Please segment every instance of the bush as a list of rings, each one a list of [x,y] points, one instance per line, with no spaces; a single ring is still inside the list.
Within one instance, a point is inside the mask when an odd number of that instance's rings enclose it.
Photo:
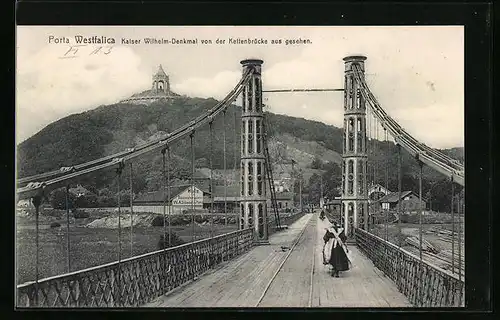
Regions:
[[[198,215],[196,216],[195,217],[195,222],[201,224],[201,223],[205,223],[209,221],[209,217],[205,216]]]
[[[185,243],[175,232],[171,232],[171,243],[167,243],[169,242],[169,237],[168,233],[164,235],[160,235],[160,238],[158,244],[158,249],[160,250],[166,248],[177,246],[181,245]]]
[[[80,210],[74,210],[73,213],[74,218],[77,219],[89,218],[90,216],[91,215],[87,212]]]
[[[151,226],[156,227],[164,226],[164,217],[159,215],[158,215],[152,220],[151,225]],[[169,220],[165,219],[165,223],[168,227],[168,221]]]
[[[53,222],[50,224],[50,228],[56,228],[61,226],[62,225],[58,222]]]

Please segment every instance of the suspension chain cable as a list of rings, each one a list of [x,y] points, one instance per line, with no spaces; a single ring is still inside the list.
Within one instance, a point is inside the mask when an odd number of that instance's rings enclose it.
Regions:
[[[118,304],[119,306],[122,302],[122,297],[121,282],[122,278],[121,267],[121,253],[122,249],[121,232],[121,176],[123,168],[123,164],[121,162],[120,164],[116,171],[117,173],[117,186],[118,192],[117,196],[118,200],[118,241],[119,245],[118,256],[118,286],[117,286],[119,291],[118,298]]]
[[[194,185],[195,165],[195,157],[193,140],[194,138],[194,130],[190,135],[190,140],[192,160],[191,162],[192,166],[191,187],[192,210],[192,242],[196,241],[195,240],[195,199],[194,192],[195,190]]]
[[[133,189],[133,172],[132,161],[129,166],[130,170],[129,180],[130,186],[130,257],[134,256],[133,255],[133,196],[134,198]]]
[[[173,210],[172,205],[173,203],[171,197],[171,187],[170,183],[171,165],[171,153],[170,146],[168,145],[166,146],[167,154],[167,189],[168,219],[168,242],[169,246],[172,246],[171,222],[172,208]]]
[[[389,152],[389,145],[387,133],[387,131],[384,127],[384,140],[386,145],[385,164],[385,187],[387,195],[388,193],[388,168],[389,162],[388,158]],[[386,241],[388,241],[388,233],[389,213],[389,209],[388,207],[385,211],[386,222],[385,226],[386,236]]]
[[[452,238],[451,236],[452,244],[452,264],[451,262],[452,273],[455,273],[455,266],[454,262],[455,258],[455,228],[454,199],[454,185],[453,176],[451,179],[451,207],[452,227]]]
[[[236,106],[233,107],[234,119],[234,164],[233,174],[234,172],[233,190],[235,189],[238,184],[238,174],[239,170],[237,163],[238,157],[237,159],[238,154],[237,149],[238,151],[238,138],[237,129],[236,129],[238,125],[237,112]],[[234,201],[233,208],[233,215],[235,219],[236,226],[239,226],[238,209],[237,203],[238,202]],[[237,195],[233,193],[235,197]]]
[[[66,247],[67,253],[66,251],[67,257],[67,263],[68,273],[72,272],[71,271],[71,266],[70,261],[71,263],[70,256],[70,219],[69,198],[69,190],[70,188],[69,183],[66,187],[65,199],[66,203],[66,212],[67,224],[66,233],[67,249]]]
[[[211,219],[210,238],[214,237],[214,213],[215,215],[214,208],[214,200],[215,194],[213,180],[213,121],[209,121],[210,141],[210,158],[209,162],[210,168],[210,180],[211,202]]]
[[[226,163],[226,109],[224,109],[223,112],[223,169],[224,175],[223,173],[224,185],[224,215],[225,225],[227,228],[227,184]]]
[[[163,249],[165,253],[165,251],[167,246],[166,235],[167,237],[166,226],[166,209],[167,203],[170,199],[169,200],[166,196],[167,191],[166,170],[166,162],[165,158],[166,154],[166,149],[162,149],[161,151],[162,157],[162,179],[163,191],[162,195],[163,201],[163,243],[164,241]],[[162,264],[162,267],[165,268],[165,264]],[[172,244],[168,243],[168,247]]]

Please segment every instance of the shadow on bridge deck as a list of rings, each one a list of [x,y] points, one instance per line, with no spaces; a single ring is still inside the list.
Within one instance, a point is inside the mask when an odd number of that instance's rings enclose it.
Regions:
[[[322,252],[324,229],[328,223],[319,220],[317,214],[307,214],[286,229],[270,236],[270,245],[254,247],[251,251],[204,274],[198,279],[144,306],[147,307],[257,307],[317,307],[411,307],[405,296],[398,291],[394,283],[380,271],[354,246],[349,247],[353,256],[353,268],[342,274],[340,278],[334,278],[330,276],[328,267],[322,264]],[[298,239],[297,245],[290,254],[289,250],[293,244]]]

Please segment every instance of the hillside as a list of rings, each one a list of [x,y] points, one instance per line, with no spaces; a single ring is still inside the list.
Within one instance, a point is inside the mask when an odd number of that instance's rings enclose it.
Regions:
[[[210,99],[180,97],[173,102],[157,102],[148,106],[119,103],[68,116],[51,124],[18,146],[17,154],[18,176],[23,177],[81,163],[124,150],[171,131],[188,122],[214,106],[218,101]],[[270,137],[270,151],[274,160],[285,162],[294,159],[299,167],[307,168],[316,157],[322,161],[340,164],[342,147],[342,129],[315,121],[268,113],[267,117]],[[226,118],[226,126],[222,125],[222,116],[214,121],[214,137],[213,146],[214,168],[223,169],[223,130],[226,129],[227,169],[234,168],[235,161],[239,164],[240,142],[240,109],[236,107],[229,109]],[[160,182],[161,172],[161,155],[158,153],[142,159],[134,166],[134,190],[155,190]],[[376,142],[369,156],[376,165],[375,175],[378,182],[382,183],[386,180],[383,176],[386,160],[393,169],[397,164],[397,156],[394,144],[390,143]],[[190,150],[189,137],[172,146],[174,175],[182,175],[190,171]],[[195,155],[197,168],[207,166],[211,150],[209,129],[207,125],[197,131],[195,137]],[[403,152],[404,183],[402,187],[413,188],[418,168],[415,161],[411,160],[409,154]],[[107,172],[85,180],[97,188],[108,186],[112,183],[113,172]],[[425,183],[443,179],[437,173],[425,170]],[[397,170],[389,170],[389,186],[396,187]],[[452,155],[463,156],[463,147],[444,151]]]

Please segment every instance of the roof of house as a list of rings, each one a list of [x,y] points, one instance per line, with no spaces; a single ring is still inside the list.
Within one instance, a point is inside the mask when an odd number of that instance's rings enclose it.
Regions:
[[[231,197],[239,197],[240,195],[240,188],[239,184],[234,184],[232,185],[228,185],[227,187],[223,186],[214,186],[213,189],[213,193],[214,197],[226,197],[224,196]]]
[[[397,203],[399,198],[399,193],[397,192],[392,192],[387,195],[383,197],[378,200],[379,202],[390,203]],[[403,191],[401,194],[401,199],[403,199],[413,193],[412,191]]]
[[[190,187],[190,185],[179,185],[175,186],[170,186],[170,199],[168,199],[168,190],[160,190],[146,193],[139,196],[134,202],[139,203],[145,203],[158,202],[169,201],[173,199]],[[204,190],[204,188],[201,188],[195,184],[195,188],[196,187],[205,193],[208,193],[208,190]]]
[[[327,205],[334,205],[339,204],[339,205],[341,204],[341,200],[339,199],[332,199],[334,200],[329,200],[327,203]]]

